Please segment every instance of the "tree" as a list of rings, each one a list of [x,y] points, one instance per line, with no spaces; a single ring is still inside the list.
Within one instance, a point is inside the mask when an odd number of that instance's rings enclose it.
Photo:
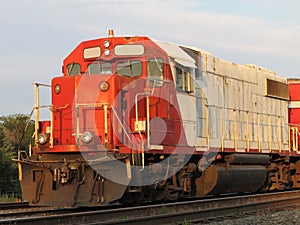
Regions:
[[[0,117],[0,132],[2,131],[2,135],[0,133],[0,138],[1,139],[2,136],[2,141],[0,139],[0,145],[1,143],[0,147],[3,146],[9,146],[15,151],[13,152],[17,152],[18,148],[25,150],[27,150],[30,143],[32,143],[32,135],[34,131],[34,126],[33,122],[28,120],[30,119],[28,115],[20,114],[13,114],[15,115],[4,116]]]
[[[0,183],[0,189],[2,193],[7,192],[19,193],[20,192],[20,188],[18,178],[18,168],[16,163],[12,162],[12,158],[14,158],[16,154],[12,153],[8,147],[3,147],[1,148],[0,149],[0,178],[1,176]]]
[[[29,116],[21,114],[13,114],[15,115],[4,116],[0,117],[0,192],[11,192],[18,193],[20,192],[20,188],[18,180],[18,168],[16,163],[11,160],[16,157],[18,149],[28,150],[29,144],[32,143],[32,135],[34,131],[34,123],[30,120]]]

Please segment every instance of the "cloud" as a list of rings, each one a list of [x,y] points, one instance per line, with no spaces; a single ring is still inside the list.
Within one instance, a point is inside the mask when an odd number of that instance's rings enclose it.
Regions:
[[[300,31],[298,9],[299,3],[293,0],[283,4],[279,0],[271,1],[246,0],[242,2],[238,0],[213,1],[198,1],[168,0],[164,1],[150,0],[28,0],[26,1],[2,1],[0,9],[1,40],[0,45],[0,87],[2,96],[9,92],[10,96],[0,98],[1,103],[9,102],[5,110],[13,112],[19,107],[10,107],[14,103],[20,106],[19,112],[24,112],[23,102],[32,106],[32,82],[37,81],[50,83],[51,77],[61,74],[62,61],[81,41],[106,36],[108,29],[114,29],[116,36],[125,35],[145,35],[159,40],[168,41],[188,46],[194,46],[204,49],[221,58],[238,63],[252,63],[267,67],[287,76],[292,75],[300,77],[297,61],[300,57],[300,48],[298,43],[300,39]],[[27,96],[23,100],[18,103],[17,95]],[[18,90],[11,91],[13,84]],[[4,110],[1,108],[0,116]],[[226,10],[222,9],[226,6]]]

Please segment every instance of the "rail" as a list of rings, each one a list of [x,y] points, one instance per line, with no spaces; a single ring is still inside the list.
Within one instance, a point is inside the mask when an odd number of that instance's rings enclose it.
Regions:
[[[15,209],[17,209],[22,208],[29,207],[29,203],[27,202],[11,202],[9,203],[0,203],[0,210]]]
[[[145,225],[150,224],[162,224],[195,223],[207,219],[253,212],[261,210],[269,210],[282,209],[288,206],[295,206],[300,204],[300,191],[291,191],[289,192],[284,192],[237,196],[230,196],[219,198],[206,199],[181,202],[160,204],[125,208],[91,208],[90,210],[84,209],[78,209],[63,211],[50,214],[27,215],[10,218],[0,219],[0,224],[45,224],[105,224],[141,224]]]

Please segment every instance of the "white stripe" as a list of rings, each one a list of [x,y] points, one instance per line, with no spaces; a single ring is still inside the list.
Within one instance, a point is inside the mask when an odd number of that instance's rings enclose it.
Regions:
[[[300,101],[290,101],[289,106],[289,108],[300,108]]]

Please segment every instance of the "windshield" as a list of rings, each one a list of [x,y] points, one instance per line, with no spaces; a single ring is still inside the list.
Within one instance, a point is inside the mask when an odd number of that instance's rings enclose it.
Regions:
[[[119,75],[134,77],[142,75],[142,62],[139,60],[127,60],[125,61],[120,61],[115,63],[109,62],[97,61],[92,63],[88,65],[87,70],[87,74],[91,75],[108,74],[116,73]]]
[[[87,69],[85,73],[80,73],[80,64],[74,63],[68,64],[67,69],[67,75],[78,75],[82,74],[93,75],[99,75],[116,74],[129,77],[137,77],[142,75],[143,71],[143,61],[136,59],[130,59],[132,60],[110,61],[104,61],[100,60],[94,61],[87,65]],[[152,58],[147,61],[146,67],[147,66],[148,75],[151,80],[163,80],[164,68],[164,62],[162,58]]]
[[[128,76],[132,77],[139,76],[142,74],[142,62],[139,60],[128,60],[126,61],[117,63],[117,74],[121,75]]]
[[[102,62],[98,61],[94,63],[88,65],[88,74],[112,74],[112,64],[107,62]]]

